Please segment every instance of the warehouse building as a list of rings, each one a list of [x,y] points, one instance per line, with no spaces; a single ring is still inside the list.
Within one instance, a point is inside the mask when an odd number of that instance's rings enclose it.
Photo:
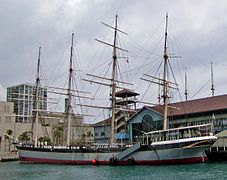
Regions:
[[[227,130],[227,95],[221,95],[217,96],[204,98],[192,100],[178,102],[176,103],[172,103],[168,105],[168,116],[169,128],[174,128],[192,125],[196,125],[208,123],[214,123],[214,132],[218,133],[224,130]],[[163,122],[163,108],[160,104],[156,106],[145,106],[140,109],[132,116],[127,120],[127,124],[129,136],[131,141],[137,141],[140,136],[145,132],[148,132],[154,130],[159,130],[163,128],[162,124]],[[104,130],[100,134],[102,133],[109,136],[110,132],[109,133],[110,125],[110,120],[109,122],[109,128],[106,127],[104,128],[101,127],[102,122],[99,123],[99,130]],[[94,127],[94,132],[96,132],[96,127]],[[94,139],[97,139],[96,133]],[[104,126],[107,126],[106,121]],[[109,137],[105,137],[106,139]]]

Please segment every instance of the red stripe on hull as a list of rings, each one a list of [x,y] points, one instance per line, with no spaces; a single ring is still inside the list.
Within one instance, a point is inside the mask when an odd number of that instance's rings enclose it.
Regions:
[[[165,160],[145,161],[136,161],[136,164],[143,165],[153,165],[168,164],[185,164],[198,163],[207,162],[208,160],[208,158],[206,157],[194,157],[196,158],[191,158],[179,159]]]
[[[23,157],[19,157],[20,161],[27,163],[48,164],[60,164],[79,165],[110,165],[109,161],[96,161],[96,163],[92,162],[94,161],[84,160],[83,161],[77,160],[61,160],[47,159],[37,158]],[[207,162],[209,158],[205,157],[195,157],[193,158],[176,159],[166,160],[150,160],[134,161],[133,164],[136,165],[149,165],[174,164],[181,164],[198,163]],[[130,163],[126,160],[119,160],[121,161],[116,161],[118,162],[114,165],[132,165],[130,161]]]
[[[83,165],[87,165],[91,164],[91,161],[87,161],[83,160],[85,161],[73,160],[63,160],[47,159],[39,158],[23,157],[19,157],[19,160],[26,163],[30,163],[43,164],[68,164]]]

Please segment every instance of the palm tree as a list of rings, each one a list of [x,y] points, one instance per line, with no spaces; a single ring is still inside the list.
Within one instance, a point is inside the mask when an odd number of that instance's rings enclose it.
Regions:
[[[8,148],[10,149],[8,149],[10,152],[11,142],[11,136],[13,132],[11,129],[9,129],[6,131],[5,138],[8,142]]]
[[[91,137],[92,139],[93,135],[91,131],[88,131],[87,134],[87,138],[88,136],[90,143],[91,141]]]
[[[50,139],[49,137],[45,136],[41,137],[39,137],[38,140],[40,143],[45,143],[46,141],[48,146],[49,145],[51,140]]]
[[[61,142],[60,141],[63,135],[63,128],[61,127],[56,127],[52,129],[54,129],[53,136],[54,136],[54,140],[55,144],[60,144]]]
[[[23,132],[18,138],[19,141],[27,143],[29,140],[30,142],[30,138],[27,132]]]

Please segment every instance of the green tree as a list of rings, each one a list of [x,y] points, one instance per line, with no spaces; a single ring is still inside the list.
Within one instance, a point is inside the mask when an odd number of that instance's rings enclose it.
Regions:
[[[25,142],[26,144],[29,140],[30,142],[30,138],[27,132],[23,132],[18,138],[18,140],[21,142]]]
[[[61,140],[63,137],[63,128],[61,127],[57,127],[53,128],[54,130],[53,134],[54,138],[54,143],[59,145],[60,143],[61,145]]]
[[[80,138],[78,142],[80,146],[84,145],[85,143],[86,134],[83,133]]]
[[[91,140],[91,139],[93,136],[92,132],[90,131],[87,132],[87,136],[89,139],[90,142]]]
[[[44,143],[47,142],[47,145],[50,145],[51,139],[49,137],[45,136],[41,137],[39,137],[38,140],[40,143]]]

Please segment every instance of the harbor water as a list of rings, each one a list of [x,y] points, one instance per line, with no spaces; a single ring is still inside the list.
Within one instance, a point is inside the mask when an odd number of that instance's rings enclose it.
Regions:
[[[124,179],[137,180],[137,179],[142,180],[174,179],[180,180],[193,179],[197,180],[200,179],[208,180],[209,179],[227,179],[227,162],[223,163],[204,163],[200,164],[180,165],[174,165],[152,166],[91,166],[55,165],[29,164],[24,164],[17,161],[15,162],[0,162],[0,180],[13,180],[17,179],[30,180],[61,180],[70,180],[74,179],[83,180],[88,180],[92,179],[96,180],[103,180],[107,179],[120,180]]]

